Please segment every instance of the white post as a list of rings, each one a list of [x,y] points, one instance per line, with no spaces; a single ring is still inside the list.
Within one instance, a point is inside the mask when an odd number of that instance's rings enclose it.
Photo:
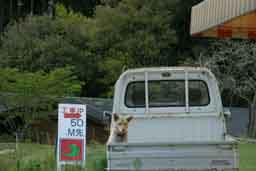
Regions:
[[[149,103],[148,88],[148,72],[145,72],[145,113],[148,114],[149,112]]]
[[[57,137],[57,141],[56,145],[57,147],[57,151],[56,155],[57,161],[56,160],[57,164],[57,169],[56,167],[57,171],[62,171],[62,165],[61,167],[59,152],[60,154],[59,144],[59,140],[60,136],[59,138],[59,132],[58,132]],[[59,131],[60,124],[59,121],[59,117],[61,116],[58,116],[58,130]],[[59,112],[59,110],[61,109],[58,109],[58,115],[59,115],[60,110]]]
[[[18,152],[18,134],[19,133],[15,132],[16,140],[16,155]]]
[[[186,108],[186,113],[189,113],[190,112],[189,105],[189,87],[188,83],[189,85],[188,80],[188,72],[189,71],[185,70],[185,94]]]
[[[62,166],[59,162],[57,165],[57,171],[62,171]]]

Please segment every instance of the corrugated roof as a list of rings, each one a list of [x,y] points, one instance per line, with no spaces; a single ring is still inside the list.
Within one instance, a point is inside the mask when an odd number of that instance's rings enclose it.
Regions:
[[[190,32],[192,36],[193,35],[209,29],[213,27],[224,23],[236,17],[241,16],[256,10],[256,0],[206,0],[191,8],[193,9],[192,10],[191,19],[191,28]]]

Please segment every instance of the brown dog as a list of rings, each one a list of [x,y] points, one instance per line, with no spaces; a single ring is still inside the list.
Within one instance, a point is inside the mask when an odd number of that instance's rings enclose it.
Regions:
[[[128,126],[129,122],[133,119],[133,116],[122,116],[114,113],[113,116],[113,120],[112,125],[111,132],[109,140],[109,143],[127,143],[128,139]]]

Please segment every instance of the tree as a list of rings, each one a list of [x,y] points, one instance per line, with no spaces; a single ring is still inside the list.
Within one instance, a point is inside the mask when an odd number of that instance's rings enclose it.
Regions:
[[[255,59],[256,51],[256,43],[253,41],[235,41],[228,40],[224,41],[217,41],[213,42],[209,49],[208,49],[203,53],[201,55],[196,63],[209,68],[214,72],[218,79],[220,83],[220,87],[223,89],[227,89],[237,95],[248,103],[250,110],[250,117],[249,121],[248,132],[251,137],[256,137],[256,74],[255,70],[256,66],[256,57]]]
[[[28,16],[24,21],[14,23],[9,25],[6,32],[2,35],[0,50],[0,67],[7,67],[16,68],[21,71],[35,72],[40,71],[50,72],[56,68],[63,67],[67,65],[75,66],[77,75],[81,81],[88,82],[95,74],[97,60],[93,54],[89,44],[90,38],[88,19],[80,14],[71,11],[69,12],[61,5],[56,6],[56,16],[54,20],[47,16]],[[83,87],[82,95],[86,95],[85,93],[90,91],[84,91],[88,88]]]
[[[6,1],[2,0],[1,2],[0,0],[0,32],[2,32],[7,24],[10,22],[14,21],[12,20],[17,20],[17,21],[28,15],[35,15],[33,14],[39,15],[48,14],[47,10],[50,9],[51,5],[51,3],[54,0],[10,0]],[[54,9],[54,8],[52,5],[52,9]]]
[[[198,46],[202,46],[200,40],[196,40],[192,38],[191,37],[190,32],[190,28],[191,10],[193,6],[199,3],[204,0],[185,0],[187,1],[182,0],[178,0],[175,10],[175,14],[174,18],[172,22],[173,27],[175,30],[177,34],[177,48],[178,54],[184,57],[187,57],[194,58],[194,52],[193,54],[194,48],[194,47]]]
[[[189,56],[191,49],[190,44],[183,48],[180,48],[187,39],[182,37],[183,34],[179,30],[187,31],[189,23],[189,9],[196,0],[189,0],[184,7],[180,0],[163,0],[159,1],[153,0],[104,0],[105,6],[97,6],[92,18],[88,18],[71,10],[82,4],[77,1],[61,0],[57,2],[65,3],[66,8],[62,5],[57,5],[56,10],[56,16],[53,18],[46,16],[29,16],[23,21],[10,24],[7,28],[2,37],[0,49],[0,67],[15,67],[22,71],[34,72],[41,70],[48,72],[59,67],[65,67],[67,64],[75,67],[78,75],[79,79],[87,83],[82,88],[82,96],[111,96],[111,91],[115,81],[124,69],[137,67],[160,66],[167,66],[176,65],[183,61],[185,56]],[[90,0],[82,3],[98,2],[99,1]],[[74,8],[68,5],[75,3]]]
[[[92,17],[94,14],[96,6],[101,4],[101,0],[57,0],[57,2],[61,3],[68,9],[72,11],[78,12],[83,14],[84,15],[88,17]]]
[[[174,65],[177,61],[175,53],[176,45],[176,34],[174,29],[172,28],[171,21],[174,15],[175,1],[163,0],[164,1],[146,0],[122,0],[116,8],[111,8],[107,6],[99,6],[96,10],[95,21],[97,30],[95,34],[95,44],[100,56],[118,58],[118,55],[123,54],[120,56],[128,55],[132,60],[131,67],[138,66]]]
[[[102,96],[107,97],[111,97],[113,96],[114,88],[115,83],[118,78],[122,72],[124,72],[130,64],[129,59],[129,57],[124,55],[125,56],[120,56],[117,58],[109,58],[105,60],[99,64],[99,68],[103,73],[104,71],[104,77],[98,79],[99,83],[106,86],[107,88],[107,90],[102,93]]]
[[[49,114],[52,112],[54,112],[58,104],[63,96],[75,96],[80,94],[82,84],[77,78],[74,74],[74,68],[70,67],[61,68],[55,69],[48,73],[42,71],[38,71],[33,73],[29,72],[20,72],[19,70],[12,68],[4,68],[0,69],[0,79],[1,83],[0,88],[0,99],[1,105],[5,106],[6,111],[1,112],[1,116],[6,119],[0,121],[0,134],[6,133],[10,134],[15,132],[16,140],[20,136],[26,132],[30,134],[36,130],[27,127],[37,119],[44,119],[48,120]]]
[[[46,70],[50,70],[57,67],[61,67],[67,64],[73,65],[73,64],[78,61],[73,59],[80,59],[83,54],[86,54],[88,38],[84,31],[84,27],[86,28],[84,20],[86,20],[82,16],[74,14],[63,12],[61,14],[62,16],[54,20],[47,16],[29,17],[23,22],[13,24],[9,26],[7,30],[2,37],[2,45],[0,51],[0,58],[1,60],[0,65],[3,66],[16,67],[21,70],[35,71],[39,69]]]
[[[101,0],[47,0],[10,0],[6,1],[2,0],[1,2],[0,0],[0,32],[2,32],[3,31],[5,26],[11,21],[21,19],[29,15],[44,15],[53,16],[54,14],[54,8],[55,4],[60,3],[64,5],[65,7],[71,11],[75,11],[81,13],[86,16],[89,17],[93,17],[96,6],[97,5],[101,4]]]
[[[129,68],[153,66],[163,66],[174,65],[178,63],[178,59],[176,52],[177,46],[177,38],[176,33],[171,23],[173,21],[174,13],[176,5],[176,1],[162,0],[163,1],[147,0],[123,0],[113,7],[107,6],[98,6],[95,12],[95,16],[91,22],[95,27],[92,32],[93,36],[91,43],[91,46],[94,50],[95,54],[100,60],[98,64],[99,71],[105,78],[99,78],[99,82],[103,85],[108,88],[104,94],[112,95],[111,91],[114,83],[123,70]]]
[[[0,94],[1,100],[8,110],[14,111],[22,114],[29,118],[33,117],[33,115],[39,114],[43,111],[52,111],[56,102],[58,98],[65,96],[70,96],[79,95],[81,88],[82,83],[78,80],[73,71],[74,68],[70,67],[64,68],[59,68],[47,73],[43,71],[38,71],[34,73],[28,72],[21,72],[16,69],[6,68],[0,69],[0,73],[1,77],[0,79],[1,83],[0,88]]]

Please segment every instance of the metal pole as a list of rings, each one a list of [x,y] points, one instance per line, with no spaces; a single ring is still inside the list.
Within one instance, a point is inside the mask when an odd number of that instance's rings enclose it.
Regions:
[[[145,113],[148,114],[149,112],[149,104],[148,89],[148,72],[145,72]]]
[[[189,92],[188,77],[188,72],[189,71],[185,70],[185,92],[186,106],[186,113],[189,113],[190,112],[189,105]]]

